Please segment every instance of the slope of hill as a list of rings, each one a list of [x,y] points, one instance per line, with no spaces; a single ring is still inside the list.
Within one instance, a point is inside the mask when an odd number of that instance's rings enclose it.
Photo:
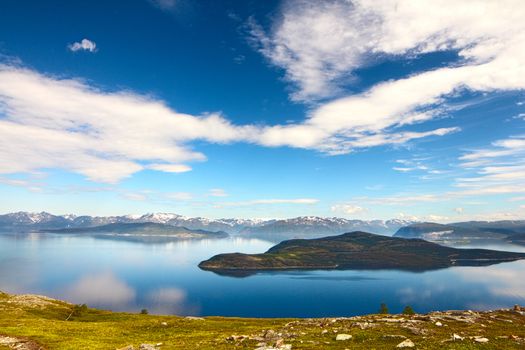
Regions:
[[[129,349],[212,349],[216,350],[235,349],[360,349],[394,349],[404,347],[423,349],[522,349],[525,345],[525,313],[521,307],[490,311],[444,311],[410,315],[382,314],[359,316],[348,318],[292,319],[247,318],[159,316],[107,311],[81,307],[46,297],[33,295],[9,295],[0,292],[0,349]]]
[[[443,268],[456,265],[467,266],[488,265],[501,262],[525,259],[525,253],[516,253],[479,249],[460,249],[443,246],[419,239],[408,239],[376,235],[364,232],[352,232],[337,236],[306,240],[300,239],[285,241],[269,249],[265,254],[244,254],[238,253],[217,255],[199,264],[200,269],[215,271],[226,274],[230,272],[299,269],[387,269],[426,270]]]

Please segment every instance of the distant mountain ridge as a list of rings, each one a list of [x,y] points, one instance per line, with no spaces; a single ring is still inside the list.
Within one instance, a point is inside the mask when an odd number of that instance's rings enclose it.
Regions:
[[[148,222],[188,228],[193,230],[222,231],[232,234],[250,237],[254,237],[276,241],[293,238],[314,238],[329,235],[334,235],[357,230],[364,230],[381,234],[392,234],[402,227],[414,223],[414,221],[400,220],[354,220],[334,217],[330,218],[313,216],[306,216],[280,220],[242,219],[229,218],[221,219],[210,219],[199,217],[190,217],[169,213],[153,213],[141,215],[104,216],[55,215],[45,212],[37,213],[18,212],[0,215],[0,229],[9,230],[32,230],[94,227],[118,223],[141,223]]]
[[[433,241],[454,240],[464,239],[473,240],[503,240],[515,243],[523,244],[525,233],[525,220],[506,220],[504,221],[496,221],[492,222],[486,221],[476,221],[462,222],[447,224],[441,224],[428,222],[422,223],[416,223],[400,228],[394,235],[394,237],[413,238],[420,238]]]

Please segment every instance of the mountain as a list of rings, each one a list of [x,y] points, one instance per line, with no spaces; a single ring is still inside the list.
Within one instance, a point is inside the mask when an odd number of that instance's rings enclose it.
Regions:
[[[453,266],[474,266],[489,265],[495,263],[525,259],[525,253],[516,253],[479,249],[460,249],[443,246],[419,239],[410,239],[382,236],[364,232],[351,232],[342,235],[315,239],[296,239],[282,242],[271,248],[263,254],[243,254],[239,253],[225,254],[220,254],[200,263],[199,267],[204,270],[210,270],[218,273],[242,276],[251,274],[258,271],[273,270],[293,270],[300,269],[304,270],[321,269],[398,269],[420,271],[443,268]]]
[[[481,221],[474,221],[453,223],[444,225],[435,223],[416,223],[400,228],[394,235],[394,237],[416,238],[420,238],[433,241],[456,240],[503,240],[522,244],[523,239],[519,238],[525,236],[525,221],[521,220],[515,221],[497,221],[493,222]]]
[[[351,220],[337,217],[327,218],[312,216],[306,216],[288,219],[268,221],[261,224],[244,228],[239,234],[259,238],[276,242],[294,238],[317,238],[332,235],[338,235],[346,232],[355,231],[362,231],[373,232],[379,234],[390,235],[400,228],[409,224],[413,223],[413,221],[397,220],[372,220],[368,221],[358,220]]]
[[[180,239],[210,239],[225,238],[229,235],[221,230],[216,232],[201,230],[194,230],[186,228],[157,223],[146,222],[144,223],[114,223],[100,226],[84,228],[45,229],[41,231],[56,233],[83,233],[95,236],[100,238],[117,239],[121,239],[144,242],[162,242],[167,240]]]
[[[413,223],[412,221],[396,220],[374,220],[368,221],[337,218],[328,218],[309,216],[278,220],[240,219],[210,219],[199,217],[193,218],[171,213],[154,213],[142,215],[108,216],[107,217],[66,215],[57,216],[45,212],[37,213],[18,212],[0,215],[0,230],[21,231],[31,231],[45,229],[79,228],[94,227],[117,223],[141,223],[148,222],[188,228],[193,230],[222,231],[235,235],[239,235],[251,238],[253,237],[276,242],[293,238],[313,238],[331,235],[335,235],[350,231],[362,230],[382,234],[393,234],[401,227]]]

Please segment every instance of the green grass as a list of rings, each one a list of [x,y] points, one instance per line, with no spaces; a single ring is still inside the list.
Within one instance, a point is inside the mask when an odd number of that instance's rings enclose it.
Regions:
[[[438,328],[432,320],[420,315],[372,315],[348,319],[259,319],[208,317],[203,320],[194,320],[181,317],[132,314],[89,309],[78,316],[72,316],[66,321],[74,306],[57,300],[40,307],[18,302],[11,296],[0,293],[0,334],[30,339],[47,349],[115,349],[130,345],[137,347],[142,343],[162,343],[161,349],[255,349],[261,340],[253,339],[264,335],[264,331],[270,329],[282,334],[281,338],[296,349],[393,349],[404,339],[384,336],[390,335],[403,336],[411,339],[419,349],[525,349],[525,316],[513,311],[499,311],[477,314],[475,323],[468,323],[455,320],[442,320],[443,326]],[[478,344],[469,338],[459,342],[442,342],[451,338],[453,332],[465,337],[480,335],[489,338],[488,344]],[[381,321],[383,317],[394,318],[403,318],[414,322],[393,323]],[[353,339],[345,341],[334,341],[338,333],[352,334]],[[253,338],[238,341],[228,340],[231,335],[245,335]],[[360,329],[359,324],[366,321],[376,325],[372,328]],[[416,327],[421,334],[416,334],[408,327]],[[268,338],[269,346],[274,343]],[[496,338],[504,336],[509,338]]]

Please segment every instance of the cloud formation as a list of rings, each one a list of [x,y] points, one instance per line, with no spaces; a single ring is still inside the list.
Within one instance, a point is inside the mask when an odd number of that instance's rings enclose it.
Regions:
[[[456,127],[416,132],[405,131],[405,127],[431,120],[447,114],[447,108],[443,103],[447,98],[469,91],[484,92],[502,90],[520,90],[525,88],[525,24],[520,20],[525,14],[525,7],[517,0],[497,1],[472,0],[459,3],[447,0],[440,0],[429,3],[406,1],[335,0],[319,2],[291,0],[284,5],[282,15],[268,34],[251,19],[251,34],[259,44],[259,50],[274,64],[284,69],[287,79],[298,87],[292,96],[293,100],[310,102],[342,95],[340,81],[348,83],[348,76],[357,69],[379,60],[403,56],[415,57],[426,53],[455,50],[460,58],[452,65],[377,84],[362,93],[336,99],[322,104],[312,111],[304,123],[296,125],[278,126],[266,130],[261,139],[263,144],[313,148],[332,154],[348,153],[357,148],[403,143],[419,138],[435,135],[442,136],[460,130]]]
[[[97,48],[96,43],[88,39],[84,38],[79,42],[75,42],[69,45],[68,44],[68,49],[73,52],[84,51],[92,52],[96,52]]]
[[[189,171],[190,167],[182,162],[205,160],[205,156],[187,147],[186,142],[197,140],[222,143],[248,138],[253,126],[240,127],[234,126],[218,114],[194,116],[173,111],[162,102],[153,98],[125,91],[104,92],[76,79],[63,79],[47,76],[28,69],[0,64],[0,173],[23,173],[38,169],[61,168],[83,175],[92,181],[114,183],[136,172],[146,169],[175,173]]]
[[[448,114],[442,102],[465,91],[488,92],[502,90],[521,90],[525,88],[525,9],[518,0],[493,1],[477,0],[459,2],[439,0],[428,3],[400,1],[336,0],[317,2],[290,0],[283,6],[281,18],[268,34],[252,20],[252,34],[258,42],[260,51],[274,64],[284,69],[289,80],[299,86],[292,99],[309,102],[326,99],[312,107],[302,122],[282,125],[235,125],[217,112],[195,116],[177,112],[160,100],[128,91],[104,91],[81,80],[54,77],[13,65],[0,65],[0,174],[20,173],[49,168],[60,168],[80,174],[92,181],[114,183],[145,169],[174,173],[192,170],[187,163],[206,160],[206,156],[190,147],[195,140],[216,143],[248,142],[268,147],[291,147],[315,150],[329,155],[346,154],[364,148],[402,144],[423,138],[445,136],[461,130],[455,125],[426,129],[420,125]],[[341,96],[340,85],[354,71],[378,60],[408,55],[413,56],[445,50],[456,50],[460,58],[454,65],[430,70],[395,80],[381,82],[360,93],[326,101],[328,97]],[[71,45],[71,49],[94,51],[97,44],[86,39]],[[173,6],[175,1],[161,1],[162,6]]]

